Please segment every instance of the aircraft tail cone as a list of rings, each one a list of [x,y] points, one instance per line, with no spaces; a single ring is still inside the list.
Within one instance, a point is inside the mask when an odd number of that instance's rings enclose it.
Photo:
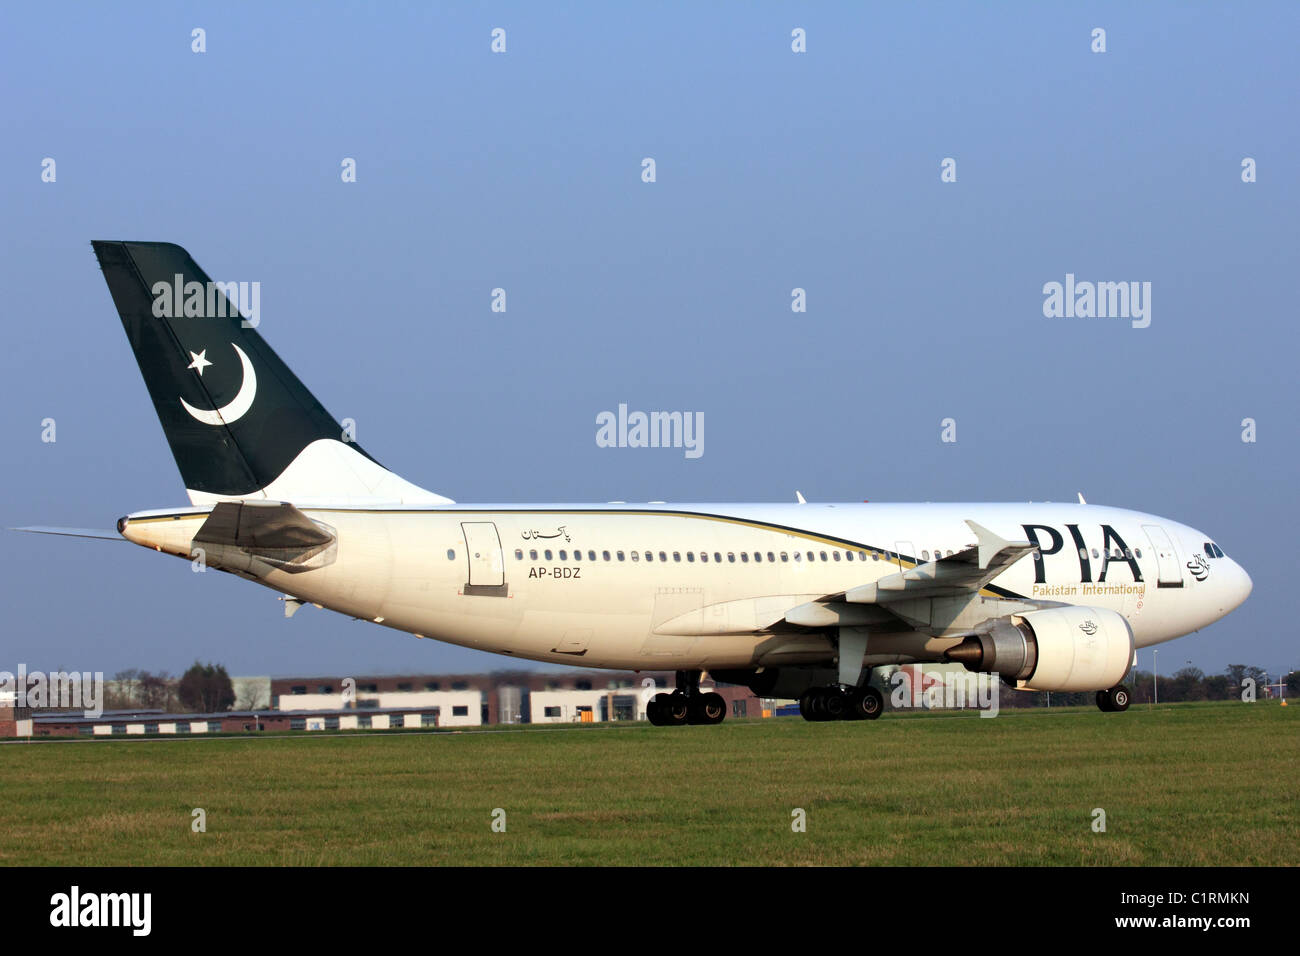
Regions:
[[[945,660],[952,663],[959,663],[963,665],[969,670],[978,670],[984,659],[984,650],[981,642],[978,637],[972,636],[966,638],[959,644],[946,651],[944,655]]]

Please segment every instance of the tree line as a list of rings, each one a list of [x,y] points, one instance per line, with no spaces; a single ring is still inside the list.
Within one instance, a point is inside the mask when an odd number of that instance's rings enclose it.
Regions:
[[[211,713],[228,711],[240,704],[247,705],[239,709],[252,709],[258,702],[245,702],[237,700],[232,680],[223,665],[196,662],[179,677],[173,677],[165,671],[154,673],[146,670],[128,669],[117,672],[111,682],[106,682],[104,709],[109,710],[128,710],[145,709],[173,712]]]

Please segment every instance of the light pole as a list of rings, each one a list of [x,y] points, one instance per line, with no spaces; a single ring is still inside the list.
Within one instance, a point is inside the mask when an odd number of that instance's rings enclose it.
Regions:
[[[1153,690],[1154,704],[1158,704],[1158,650],[1153,649]]]

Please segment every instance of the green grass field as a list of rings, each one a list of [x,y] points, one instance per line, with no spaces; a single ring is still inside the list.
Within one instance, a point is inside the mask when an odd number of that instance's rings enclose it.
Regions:
[[[888,714],[877,722],[810,724],[796,718],[728,722],[718,727],[653,728],[647,725],[602,725],[454,733],[155,740],[49,740],[0,746],[0,861],[7,865],[72,864],[250,865],[605,864],[643,865],[964,864],[1212,865],[1294,864],[1300,851],[1300,810],[1297,799],[1300,706],[1233,703],[1136,706],[1126,714],[1108,715],[1089,708],[1005,713],[995,719],[939,714]],[[206,810],[207,833],[191,832],[192,809]],[[1106,810],[1106,833],[1092,830],[1094,807]],[[506,833],[491,830],[493,809],[505,810]],[[806,811],[806,832],[792,832],[793,809]]]

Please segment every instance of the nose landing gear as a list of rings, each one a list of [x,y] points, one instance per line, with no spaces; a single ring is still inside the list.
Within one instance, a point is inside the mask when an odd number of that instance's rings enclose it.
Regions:
[[[1096,695],[1097,705],[1102,712],[1125,712],[1130,706],[1130,691],[1126,686],[1121,684],[1108,690],[1099,691]]]

